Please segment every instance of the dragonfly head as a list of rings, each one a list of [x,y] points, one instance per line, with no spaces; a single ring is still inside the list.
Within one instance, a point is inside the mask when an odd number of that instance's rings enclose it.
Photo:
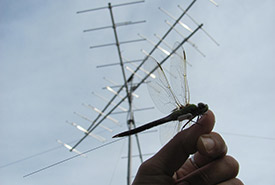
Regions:
[[[208,105],[203,103],[198,103],[198,114],[202,115],[203,114],[208,110]]]

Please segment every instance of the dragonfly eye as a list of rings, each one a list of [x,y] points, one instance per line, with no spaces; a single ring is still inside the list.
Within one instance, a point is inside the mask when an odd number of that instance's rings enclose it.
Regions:
[[[208,105],[203,103],[198,103],[198,107],[200,111],[200,115],[201,114],[205,113],[208,109]]]

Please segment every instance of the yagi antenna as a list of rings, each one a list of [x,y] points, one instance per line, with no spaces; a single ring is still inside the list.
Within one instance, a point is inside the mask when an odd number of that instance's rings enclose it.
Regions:
[[[95,128],[101,124],[106,117],[106,115],[109,115],[128,97],[130,96],[126,95],[125,97],[118,102],[115,106],[111,108],[108,112],[103,118],[99,119],[101,116],[100,114],[97,116],[87,130],[90,132],[92,132]],[[193,0],[186,9],[178,18],[170,29],[168,29],[166,33],[163,35],[162,40],[164,40],[169,34],[172,30],[173,27],[176,26],[181,19],[186,13],[194,4],[196,1],[197,0]],[[161,64],[165,62],[174,52],[190,38],[204,25],[201,24],[191,33],[183,40],[180,43],[171,53],[171,55],[165,57],[160,63]],[[109,106],[110,106],[117,96],[118,95],[114,95],[107,104],[102,110],[102,112],[106,111]],[[141,84],[143,84],[150,75],[151,74],[147,74],[136,86],[135,84],[135,89],[133,89],[133,91],[137,89]],[[87,136],[87,134],[85,134],[74,146],[73,148],[77,147]],[[146,56],[136,69],[135,72],[139,70],[140,68],[148,58]],[[151,55],[161,43],[161,41],[159,41],[153,48],[149,53]],[[124,80],[124,85],[116,92],[119,93],[120,93],[124,87],[126,87],[128,83],[128,79],[126,82]],[[128,78],[132,78],[132,76]]]

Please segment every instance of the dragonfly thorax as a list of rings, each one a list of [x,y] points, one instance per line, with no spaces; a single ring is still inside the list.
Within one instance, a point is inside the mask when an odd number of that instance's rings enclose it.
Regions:
[[[183,106],[176,110],[174,110],[172,114],[174,118],[187,114],[191,114],[193,118],[200,115],[204,114],[208,109],[208,105],[203,103],[198,103],[198,105],[192,104],[188,104],[185,106]]]

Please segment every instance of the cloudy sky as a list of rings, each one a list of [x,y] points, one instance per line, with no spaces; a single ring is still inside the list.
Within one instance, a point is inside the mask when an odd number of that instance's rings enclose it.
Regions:
[[[98,115],[82,103],[102,109],[107,103],[92,94],[93,91],[109,99],[114,95],[103,88],[112,84],[105,79],[111,79],[121,85],[123,81],[119,65],[100,69],[95,66],[119,62],[115,46],[101,48],[89,49],[90,46],[115,42],[112,29],[88,32],[82,30],[111,25],[109,10],[107,9],[77,15],[77,11],[106,6],[109,1],[95,0],[68,1],[0,0],[0,7],[0,131],[0,185],[45,184],[126,184],[127,140],[123,140],[87,154],[87,158],[79,157],[25,178],[23,176],[74,155],[55,141],[59,140],[72,145],[84,134],[66,122],[75,122],[86,128],[91,124],[76,114],[81,114],[93,120]],[[187,69],[191,95],[191,103],[206,102],[216,115],[215,131],[221,133],[229,146],[229,154],[235,157],[240,163],[240,171],[239,176],[245,184],[275,184],[274,176],[275,128],[273,118],[275,98],[274,47],[275,14],[273,8],[275,4],[272,0],[255,1],[243,0],[216,0],[218,7],[207,0],[198,0],[188,13],[200,23],[204,24],[203,28],[214,37],[220,45],[219,47],[200,29],[191,39],[206,56],[205,58],[190,45],[185,44],[188,60],[193,65]],[[120,41],[139,39],[138,32],[155,42],[158,41],[154,34],[162,36],[169,27],[164,21],[174,22],[171,18],[160,11],[158,7],[164,8],[178,18],[181,12],[177,5],[187,8],[191,1],[180,1],[148,0],[144,3],[114,8],[115,22],[136,21],[146,20],[146,23],[119,27],[118,32]],[[117,126],[110,120],[106,120],[101,124],[112,129],[112,133],[101,127],[95,130],[95,134],[100,135],[110,141],[112,135],[126,129],[127,114],[113,114],[112,118],[117,119],[122,126]],[[153,47],[147,42],[139,42],[134,44],[126,44],[121,46],[123,57],[130,60],[142,59],[144,55],[140,50],[150,51]],[[161,146],[158,137],[158,131],[140,135],[141,149],[144,154],[152,154],[159,150]],[[148,94],[146,86],[142,85],[136,92],[141,97],[134,100],[134,108],[152,107],[153,103]],[[156,109],[134,113],[137,124],[142,124],[165,115]],[[82,152],[101,145],[99,141],[88,137],[77,149]],[[173,31],[166,40],[170,45],[183,38]],[[197,27],[187,16],[181,20],[193,29]],[[140,163],[139,158],[133,158],[133,176]],[[190,32],[177,25],[177,29],[187,37]],[[158,50],[153,56],[160,59],[166,55]],[[128,1],[113,0],[111,4],[120,4]],[[133,154],[137,154],[136,144],[133,143]],[[120,105],[128,109],[127,102]],[[133,64],[127,66],[134,68]],[[145,159],[151,155],[145,155]]]

